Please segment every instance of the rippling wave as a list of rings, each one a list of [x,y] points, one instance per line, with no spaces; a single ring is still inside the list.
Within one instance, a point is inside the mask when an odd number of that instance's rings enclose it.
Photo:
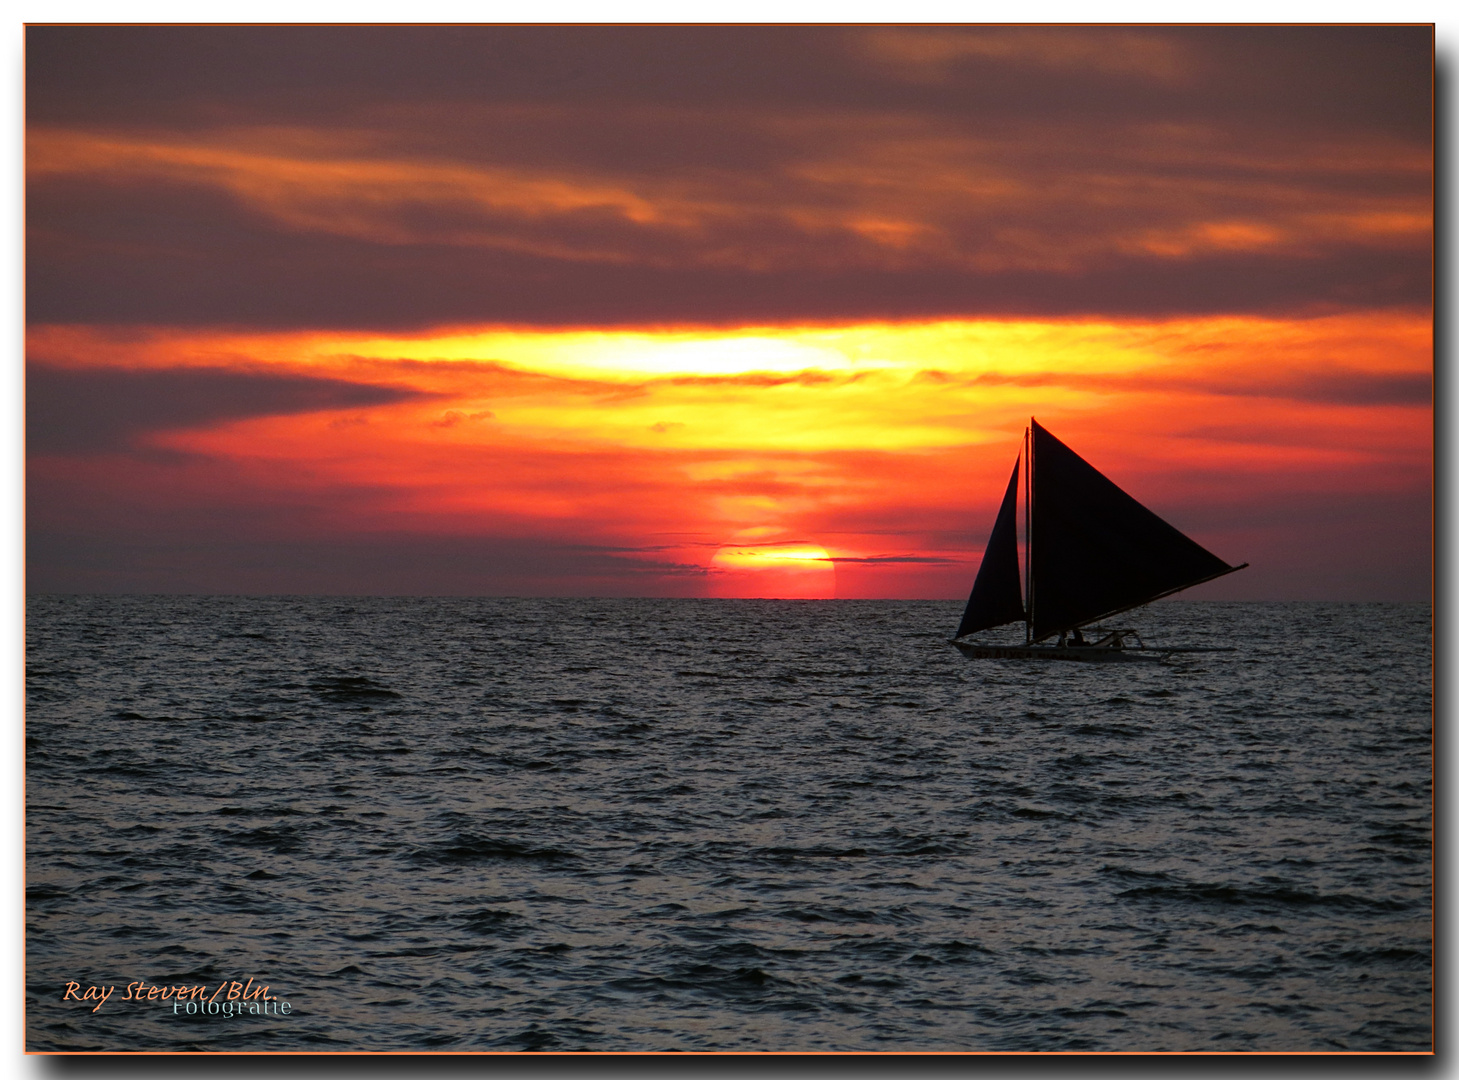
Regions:
[[[1239,652],[1123,666],[968,660],[945,644],[960,605],[939,602],[111,597],[31,597],[28,612],[27,1046],[34,1050],[635,1050],[1428,1050],[1431,1043],[1430,623],[1427,605],[1158,604],[1137,615],[1147,642],[1240,645]],[[288,1014],[190,1014],[170,1000],[122,1001],[128,984],[227,986],[251,977],[290,1004]],[[61,1000],[69,984],[118,988],[107,1002]]]

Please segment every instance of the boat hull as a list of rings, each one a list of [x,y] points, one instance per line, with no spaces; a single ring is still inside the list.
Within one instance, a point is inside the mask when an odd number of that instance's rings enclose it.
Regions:
[[[1109,662],[1157,661],[1163,656],[1162,651],[1101,646],[1016,645],[978,645],[959,642],[952,642],[957,649],[971,659],[1049,660],[1053,661],[1102,663]]]

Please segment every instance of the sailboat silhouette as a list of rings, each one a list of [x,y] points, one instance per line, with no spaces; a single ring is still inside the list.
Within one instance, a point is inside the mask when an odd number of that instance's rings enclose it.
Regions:
[[[1154,658],[1177,652],[1230,651],[1211,647],[1177,646],[1147,648],[1135,630],[1109,629],[1094,643],[1085,642],[1082,629],[1095,622],[1247,567],[1229,565],[1146,508],[1031,418],[1021,455],[1025,480],[1026,568],[1021,586],[1016,530],[1020,461],[1016,461],[965,611],[952,643],[973,658],[1039,658],[1083,660]],[[979,644],[962,640],[969,635],[1018,621],[1026,623],[1023,645]],[[1040,644],[1058,635],[1057,645]]]

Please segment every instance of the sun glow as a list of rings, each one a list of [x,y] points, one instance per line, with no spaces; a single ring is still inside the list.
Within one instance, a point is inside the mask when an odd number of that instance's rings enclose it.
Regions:
[[[835,568],[833,560],[823,547],[803,541],[758,543],[747,542],[722,546],[715,554],[710,563],[710,577],[713,595],[721,597],[741,597],[827,599],[835,597]]]
[[[350,535],[412,529],[434,535],[593,536],[594,559],[653,577],[655,590],[733,597],[951,596],[968,588],[970,546],[981,542],[1031,413],[1155,505],[1179,507],[1197,476],[1204,501],[1230,506],[1299,484],[1302,492],[1392,490],[1396,478],[1427,492],[1431,326],[1422,313],[1384,312],[1288,320],[1226,317],[1155,321],[1002,320],[731,329],[539,330],[495,327],[441,328],[412,335],[34,327],[27,336],[28,363],[69,374],[108,368],[187,388],[225,371],[236,386],[255,381],[261,398],[125,434],[135,446],[169,451],[171,461],[227,463],[227,484],[246,483],[292,505],[324,505],[320,492],[350,492],[329,504]],[[136,464],[114,483],[145,484]]]

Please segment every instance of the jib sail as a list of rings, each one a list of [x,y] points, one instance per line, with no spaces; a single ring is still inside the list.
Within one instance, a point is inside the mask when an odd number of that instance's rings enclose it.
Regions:
[[[955,636],[960,637],[966,634],[1025,619],[1019,568],[1016,531],[1016,512],[1019,466],[1017,459],[990,537],[966,608]]]

